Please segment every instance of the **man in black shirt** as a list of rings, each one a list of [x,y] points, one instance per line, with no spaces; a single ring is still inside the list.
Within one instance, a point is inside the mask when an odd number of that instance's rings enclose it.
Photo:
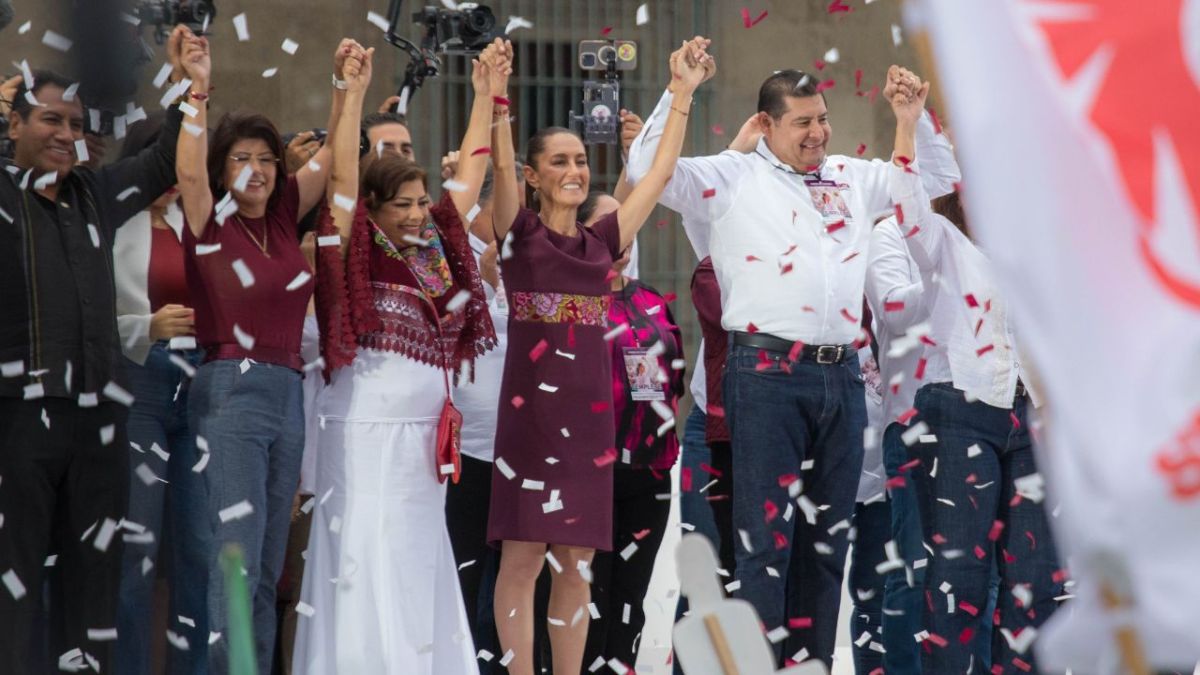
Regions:
[[[173,105],[157,144],[136,156],[96,170],[77,166],[86,111],[71,81],[49,72],[37,72],[17,90],[8,133],[14,144],[14,159],[0,170],[0,579],[0,662],[5,673],[26,673],[40,668],[45,655],[35,653],[35,617],[41,604],[43,569],[48,555],[56,555],[59,602],[53,603],[50,665],[95,664],[101,672],[110,672],[116,636],[115,612],[119,583],[122,533],[120,525],[127,504],[128,451],[123,422],[132,397],[120,386],[120,348],[115,316],[112,246],[115,230],[175,183],[174,153],[182,115]]]

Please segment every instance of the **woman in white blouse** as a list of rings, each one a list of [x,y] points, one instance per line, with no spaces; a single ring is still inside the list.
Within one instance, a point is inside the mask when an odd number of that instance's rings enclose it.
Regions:
[[[170,672],[204,672],[208,634],[205,592],[207,575],[208,529],[202,474],[196,470],[201,459],[195,435],[188,427],[187,406],[190,375],[202,360],[193,336],[193,317],[184,270],[181,237],[184,217],[176,204],[178,196],[173,188],[117,230],[113,251],[117,318],[129,390],[135,398],[129,412],[130,474],[118,616],[117,673],[140,675],[150,672],[154,586],[164,529],[170,529],[171,552],[170,603],[168,627]],[[153,118],[132,128],[122,155],[132,154],[155,141],[162,120]]]
[[[920,271],[931,328],[918,347],[923,350],[914,372],[904,374],[925,382],[915,396],[916,417],[905,436],[911,458],[921,460],[914,472],[926,548],[930,551],[925,587],[926,599],[922,628],[931,635],[921,657],[924,673],[967,672],[972,666],[972,636],[982,630],[994,560],[1002,584],[991,638],[993,667],[1006,672],[1038,670],[1028,639],[1013,639],[1026,631],[1034,631],[1055,611],[1062,577],[1042,497],[1030,430],[1036,399],[1022,381],[1020,361],[1005,299],[986,255],[972,242],[956,193],[935,200],[936,213],[921,182],[913,138],[898,134],[889,185],[908,248]]]

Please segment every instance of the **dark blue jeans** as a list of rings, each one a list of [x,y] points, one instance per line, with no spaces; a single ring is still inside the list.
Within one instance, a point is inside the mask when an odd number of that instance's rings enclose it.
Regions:
[[[691,475],[691,490],[682,490],[680,496],[680,507],[681,521],[694,527],[693,532],[704,535],[719,552],[721,542],[721,536],[716,525],[713,513],[707,498],[708,492],[699,492],[712,477],[701,468],[701,464],[713,465],[712,457],[705,439],[706,413],[699,406],[693,405],[686,421],[681,452],[681,468],[689,470]]]
[[[883,667],[884,659],[881,626],[884,604],[885,575],[878,574],[875,567],[886,560],[885,545],[891,538],[891,524],[890,505],[885,499],[870,503],[856,503],[854,518],[856,537],[851,548],[851,559],[849,573],[849,591],[853,604],[853,614],[850,621],[850,635],[856,675],[869,675]]]
[[[934,550],[927,567],[925,587],[929,600],[924,608],[923,627],[946,643],[943,648],[927,640],[921,660],[925,673],[965,672],[974,659],[971,638],[983,630],[993,566],[1001,579],[997,607],[998,624],[991,634],[992,673],[1022,673],[1037,669],[1033,651],[1015,652],[998,629],[1006,628],[1014,635],[1029,627],[1038,627],[1054,612],[1062,585],[1054,579],[1059,563],[1044,506],[1018,494],[1015,481],[1037,473],[1028,425],[1028,401],[1018,399],[1012,411],[970,401],[948,383],[924,385],[918,392],[914,404],[936,441],[928,443],[915,442],[909,449],[910,456],[922,462],[912,470],[918,495],[924,538]]]
[[[128,521],[144,528],[142,533],[126,530],[118,611],[118,646],[115,672],[127,675],[148,675],[151,644],[162,636],[151,634],[154,584],[161,561],[160,548],[164,530],[169,530],[170,609],[167,629],[187,640],[187,649],[169,648],[170,673],[205,674],[208,637],[206,586],[210,536],[203,476],[192,470],[200,458],[186,418],[190,379],[169,357],[174,353],[194,367],[200,365],[201,352],[171,352],[163,340],[152,346],[142,366],[126,359],[124,366],[135,400],[130,409],[127,428],[130,443]],[[193,625],[180,621],[180,617],[191,620]]]
[[[734,475],[733,529],[745,532],[745,541],[735,541],[736,576],[740,586],[734,595],[753,604],[767,630],[790,625],[788,638],[774,648],[780,664],[784,655],[818,659],[830,667],[834,650],[849,527],[828,530],[852,518],[863,456],[863,434],[866,423],[864,388],[857,359],[852,355],[840,364],[821,365],[809,360],[787,365],[786,354],[766,352],[768,359],[760,369],[759,349],[732,344],[724,381],[724,405],[731,434]],[[798,497],[789,497],[789,482],[800,478],[803,488]],[[801,470],[809,460],[813,466]]]
[[[271,673],[276,627],[276,587],[282,571],[294,495],[298,489],[304,440],[304,419],[300,373],[287,367],[252,362],[243,374],[240,360],[219,360],[204,364],[196,373],[189,402],[189,421],[198,436],[205,438],[211,455],[203,474],[208,494],[208,517],[214,534],[208,564],[208,601],[210,630],[222,634],[209,648],[209,670],[215,674],[228,672],[228,600],[224,578],[218,562],[219,551],[228,544],[237,544],[243,552],[246,583],[250,597],[259,674]],[[221,512],[245,502],[252,508],[248,513],[229,512],[222,523]]]

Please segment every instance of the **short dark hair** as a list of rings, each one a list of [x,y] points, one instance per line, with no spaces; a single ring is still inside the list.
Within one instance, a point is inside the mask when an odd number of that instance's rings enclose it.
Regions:
[[[362,132],[365,134],[371,128],[385,124],[398,124],[408,129],[406,116],[398,113],[390,112],[377,112],[366,115],[363,119],[361,125]]]
[[[32,88],[23,79],[17,90],[12,103],[12,112],[20,116],[22,120],[27,120],[33,106],[26,98],[26,92],[31,91],[36,99],[37,92],[47,85],[54,86],[66,90],[74,84],[70,79],[53,71],[45,70],[36,70],[31,73],[34,81]],[[76,91],[76,98],[83,106],[83,102]]]
[[[394,198],[403,184],[418,180],[427,188],[427,175],[424,169],[414,162],[395,153],[383,153],[366,164],[361,180],[360,197],[367,201],[370,209]]]
[[[787,112],[787,97],[805,98],[824,94],[818,91],[816,79],[808,74],[796,69],[789,69],[776,72],[765,80],[759,90],[758,104],[757,111],[765,112],[773,119],[778,120]]]
[[[245,139],[259,139],[265,142],[270,150],[279,160],[276,173],[275,184],[268,202],[268,208],[273,208],[284,192],[288,178],[283,162],[286,158],[284,145],[277,128],[264,114],[246,111],[232,111],[223,115],[219,121],[215,131],[212,135],[208,157],[208,168],[210,187],[214,199],[220,199],[228,189],[222,184],[226,160],[233,146],[237,141]]]

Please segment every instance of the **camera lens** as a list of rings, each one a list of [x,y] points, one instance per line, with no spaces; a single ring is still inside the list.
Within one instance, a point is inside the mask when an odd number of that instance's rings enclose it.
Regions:
[[[616,61],[616,51],[614,47],[607,45],[599,49],[598,55],[600,62],[605,65],[614,64]]]
[[[584,69],[594,69],[597,65],[596,55],[591,53],[586,53],[581,56],[581,67]]]
[[[496,22],[496,18],[490,9],[485,7],[478,7],[469,11],[466,15],[466,25],[469,31],[478,35],[483,35],[489,33],[494,27]]]

